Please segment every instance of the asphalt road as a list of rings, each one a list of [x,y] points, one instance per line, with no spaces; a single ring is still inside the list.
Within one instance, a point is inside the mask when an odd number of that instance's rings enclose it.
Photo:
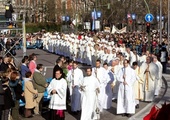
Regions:
[[[58,57],[58,55],[50,53],[49,52],[37,49],[28,49],[26,53],[28,54],[26,55],[30,55],[31,53],[35,53],[37,55],[38,59],[37,58],[37,63],[39,63],[43,64],[46,69],[46,73],[45,76],[46,78],[50,78],[52,75],[52,69],[54,66],[55,62]],[[127,117],[123,117],[120,115],[116,115],[116,103],[114,100],[112,103],[112,106],[110,110],[104,110],[102,114],[101,112],[101,120],[125,120],[129,119]],[[69,105],[67,108],[67,111],[65,113],[65,120],[80,120],[80,115],[82,114],[75,115],[71,114],[70,107]],[[29,119],[30,120],[49,120],[49,114],[48,109],[46,112],[41,115],[43,116],[35,116],[32,118],[25,118],[21,117],[21,119],[25,120]],[[23,51],[21,50],[16,50],[17,55],[15,56],[16,58],[16,63],[20,63],[21,60],[23,56]],[[148,104],[149,103],[141,102],[140,103],[140,108],[136,110],[136,114],[138,112]],[[84,68],[85,66],[80,65],[80,68]]]

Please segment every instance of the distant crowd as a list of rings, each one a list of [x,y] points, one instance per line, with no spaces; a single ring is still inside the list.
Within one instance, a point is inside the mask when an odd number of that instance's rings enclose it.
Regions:
[[[33,44],[33,41],[42,41],[43,45],[43,49],[49,52],[54,53],[60,56],[56,61],[56,65],[54,65],[51,82],[47,83],[45,76],[42,74],[43,70],[43,64],[36,64],[37,58],[36,54],[32,54],[29,56],[24,56],[19,66],[16,66],[14,56],[17,55],[13,53],[13,45],[17,42],[21,42],[10,38],[8,38],[4,35],[1,36],[1,49],[1,55],[4,56],[0,58],[1,83],[0,84],[0,113],[2,120],[7,120],[11,117],[15,120],[20,120],[21,118],[19,114],[22,114],[24,117],[29,118],[42,114],[42,105],[45,89],[50,97],[49,107],[50,109],[50,120],[65,120],[65,110],[67,110],[66,104],[70,102],[72,114],[76,115],[81,113],[81,120],[96,119],[100,119],[100,114],[106,109],[110,109],[112,105],[112,100],[117,101],[117,109],[116,114],[121,114],[124,116],[131,117],[131,115],[135,114],[135,109],[139,109],[140,101],[152,102],[157,95],[159,95],[162,84],[162,73],[167,73],[168,53],[168,43],[166,34],[163,33],[162,41],[159,40],[159,33],[155,32],[152,32],[150,42],[148,39],[146,33],[136,32],[130,33],[112,34],[101,32],[96,33],[88,32],[84,32],[77,34],[67,34],[55,32],[56,33],[42,32],[34,34],[27,34],[27,41]],[[19,113],[19,100],[22,100],[25,104],[23,112],[24,113]],[[79,68],[79,63],[80,63],[86,66],[86,75],[83,74],[83,70]]]

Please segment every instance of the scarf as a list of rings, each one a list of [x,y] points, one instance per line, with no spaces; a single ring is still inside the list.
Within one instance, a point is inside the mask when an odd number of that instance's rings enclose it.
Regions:
[[[56,115],[59,115],[59,117],[64,117],[64,111],[62,110],[57,110]]]

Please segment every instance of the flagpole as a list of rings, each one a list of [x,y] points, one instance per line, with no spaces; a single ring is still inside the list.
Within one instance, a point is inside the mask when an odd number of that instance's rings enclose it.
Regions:
[[[96,12],[95,11],[95,7],[94,10],[92,13],[92,21],[93,19],[92,24],[92,31],[95,30],[95,16]]]

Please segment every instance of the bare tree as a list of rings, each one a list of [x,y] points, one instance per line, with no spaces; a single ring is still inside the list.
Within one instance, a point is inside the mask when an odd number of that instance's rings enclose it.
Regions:
[[[55,17],[56,11],[56,0],[47,0],[46,5],[46,13],[47,21],[54,22],[56,21],[56,15]]]

